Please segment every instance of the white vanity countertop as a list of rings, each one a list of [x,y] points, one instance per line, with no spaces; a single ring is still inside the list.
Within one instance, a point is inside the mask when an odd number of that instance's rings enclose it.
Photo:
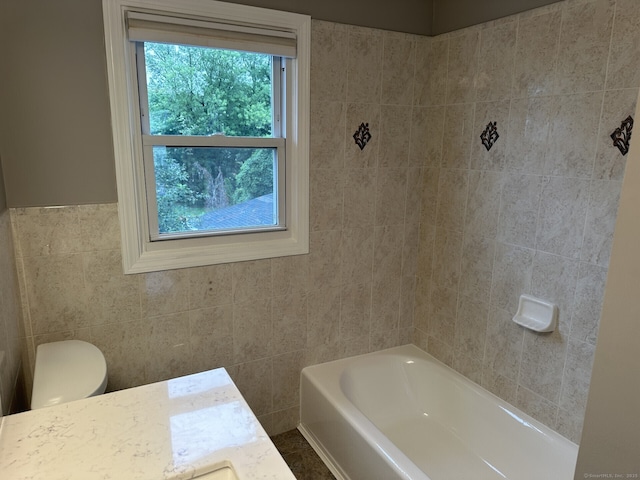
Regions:
[[[261,479],[296,480],[226,372],[223,368],[55,406],[4,417],[0,426],[0,479],[5,480],[98,480],[131,480],[190,479],[219,467],[231,464],[239,480]]]

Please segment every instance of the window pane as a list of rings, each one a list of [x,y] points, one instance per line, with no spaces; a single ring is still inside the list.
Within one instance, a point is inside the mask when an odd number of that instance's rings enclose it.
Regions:
[[[277,168],[277,148],[183,147],[171,147],[155,146],[153,150],[159,230],[159,234],[207,232],[274,226],[278,225],[276,172]]]
[[[214,135],[266,137],[273,136],[272,83],[272,59],[271,55],[209,48],[145,42],[144,46],[146,70],[150,135]]]

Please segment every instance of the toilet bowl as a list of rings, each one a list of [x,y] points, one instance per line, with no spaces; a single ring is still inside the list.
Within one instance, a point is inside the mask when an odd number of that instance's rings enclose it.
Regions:
[[[90,343],[78,340],[59,341],[39,345],[37,349],[31,404],[31,409],[41,408],[99,395],[105,392],[107,383],[107,368],[104,356],[100,350]]]

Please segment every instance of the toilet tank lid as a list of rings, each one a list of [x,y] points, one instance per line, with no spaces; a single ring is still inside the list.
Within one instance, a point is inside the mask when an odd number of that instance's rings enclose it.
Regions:
[[[90,343],[78,340],[68,340],[38,345],[37,349],[31,405],[32,409],[54,405],[88,397],[101,392],[97,391],[106,384],[107,368],[104,356],[98,348]]]

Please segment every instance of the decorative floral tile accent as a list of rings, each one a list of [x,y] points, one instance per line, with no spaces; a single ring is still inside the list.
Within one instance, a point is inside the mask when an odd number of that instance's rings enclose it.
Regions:
[[[611,136],[613,142],[613,146],[617,147],[620,151],[623,156],[627,154],[629,150],[629,145],[631,137],[633,125],[634,122],[632,117],[629,116],[622,122],[620,127],[615,129]]]
[[[358,129],[353,135],[355,142],[362,151],[367,143],[371,140],[372,136],[369,130],[369,123],[361,123]]]
[[[499,135],[497,131],[497,122],[489,122],[480,137],[485,148],[489,151],[498,139]]]

